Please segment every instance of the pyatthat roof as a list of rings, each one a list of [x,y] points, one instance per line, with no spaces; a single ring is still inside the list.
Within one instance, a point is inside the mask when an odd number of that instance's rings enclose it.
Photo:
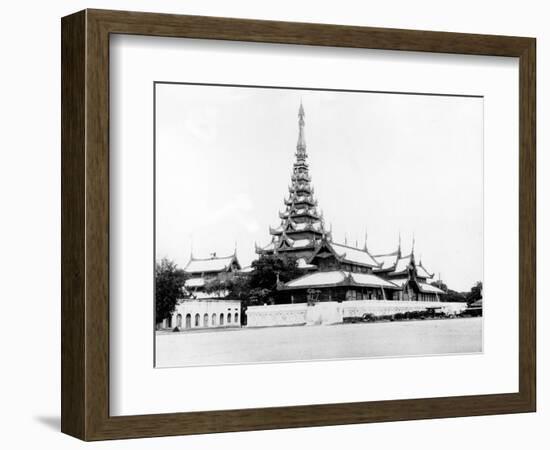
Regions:
[[[300,289],[321,287],[342,286],[382,287],[396,290],[401,289],[391,282],[372,274],[358,273],[336,270],[337,271],[315,272],[290,281],[285,284],[281,289]]]
[[[399,257],[399,251],[380,255],[374,255],[375,260],[379,263],[379,266],[373,270],[377,271],[390,271],[397,274],[404,272],[407,270],[412,258],[412,254]],[[420,261],[417,265],[415,263],[416,273],[419,278],[432,278],[433,274],[429,273]]]
[[[417,265],[416,266],[417,277],[424,278],[432,278],[433,276],[433,274],[431,274],[423,267],[421,263]]]
[[[272,242],[263,247],[256,245],[256,251],[273,251],[275,247],[274,242]]]
[[[411,255],[407,255],[397,260],[394,271],[395,273],[399,273],[403,272],[407,270],[411,262]]]
[[[431,293],[444,294],[445,292],[435,286],[425,283],[423,283],[419,282],[418,284],[422,293]]]
[[[394,268],[397,262],[398,258],[398,254],[399,253],[395,252],[394,253],[382,255],[375,255],[373,256],[380,266],[377,270],[386,270]]]
[[[291,243],[291,247],[294,248],[301,248],[311,246],[311,240],[306,238],[307,239],[300,239],[296,240],[290,239],[286,239]]]
[[[332,242],[330,244],[333,249],[338,256],[345,262],[347,262],[361,265],[373,267],[377,267],[378,263],[366,250],[362,250],[354,247],[350,247],[345,245]]]
[[[240,266],[235,255],[231,255],[226,257],[213,257],[205,259],[196,259],[192,257],[184,269],[185,272],[190,273],[218,272],[227,271],[230,267],[234,261],[240,269]]]
[[[301,258],[297,259],[297,267],[300,269],[312,269],[317,267],[316,265],[310,264],[307,263],[305,258]]]
[[[205,281],[204,278],[203,278],[197,277],[199,278],[191,278],[186,280],[185,283],[185,287],[187,288],[191,288],[202,287],[205,285]]]
[[[403,287],[409,280],[409,278],[392,278],[391,281],[393,283],[399,286],[399,287]]]

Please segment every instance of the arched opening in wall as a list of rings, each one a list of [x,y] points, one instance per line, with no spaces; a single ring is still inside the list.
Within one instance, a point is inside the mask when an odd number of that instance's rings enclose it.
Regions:
[[[212,315],[211,322],[212,326],[216,326],[217,324],[217,318],[216,313],[213,313]]]
[[[185,327],[187,328],[191,328],[191,315],[189,312],[187,315],[186,313],[186,318]]]
[[[172,316],[169,316],[167,319],[167,328],[172,328]]]
[[[224,325],[224,315],[225,314],[221,313],[219,318],[219,322],[221,326]]]
[[[234,316],[234,320],[235,324],[238,324],[239,322],[239,317],[238,313],[235,313]]]
[[[195,327],[199,327],[200,325],[200,315],[197,313],[195,316]]]
[[[230,324],[231,322],[231,313],[228,313],[227,316],[227,323]]]
[[[209,319],[208,314],[205,313],[203,317],[203,325],[204,327],[208,327],[209,325]]]
[[[179,328],[183,327],[182,326],[182,316],[181,314],[177,314],[176,325]]]

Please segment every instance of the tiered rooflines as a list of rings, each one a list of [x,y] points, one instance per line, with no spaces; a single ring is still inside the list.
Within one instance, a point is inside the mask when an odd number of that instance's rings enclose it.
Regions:
[[[415,264],[414,247],[408,255],[402,255],[400,237],[397,250],[388,254],[373,255],[367,250],[366,239],[363,249],[332,241],[332,230],[326,230],[323,215],[318,208],[318,202],[314,195],[314,189],[311,184],[305,138],[305,112],[301,103],[299,110],[299,130],[290,187],[288,186],[289,195],[283,201],[285,208],[279,212],[280,224],[275,227],[270,227],[271,242],[263,247],[256,245],[256,251],[259,255],[266,254],[287,254],[295,256],[298,261],[298,267],[309,272],[302,281],[294,280],[286,284],[282,289],[296,289],[317,286],[367,286],[401,290],[410,282],[416,283],[420,292],[439,294],[443,291],[427,283],[433,276],[420,262]]]
[[[228,256],[218,257],[214,254],[208,258],[195,258],[192,254],[189,261],[183,270],[190,275],[195,275],[216,274],[240,269],[241,267],[239,263],[235,252],[231,255]]]
[[[306,261],[313,252],[322,238],[326,233],[324,229],[324,221],[322,215],[317,208],[318,202],[313,196],[314,190],[310,183],[309,167],[306,161],[308,156],[306,151],[305,134],[305,112],[301,104],[298,115],[299,121],[299,130],[295,156],[296,160],[293,166],[293,172],[291,176],[291,184],[288,188],[289,196],[284,201],[285,209],[279,213],[280,223],[278,227],[270,227],[269,231],[272,237],[271,243],[263,247],[256,246],[257,254],[288,253],[304,258],[303,265],[307,265]]]
[[[209,294],[205,292],[205,287],[208,282],[217,278],[222,279],[232,276],[236,272],[241,270],[241,266],[237,258],[236,251],[231,255],[219,257],[214,254],[207,258],[195,258],[192,253],[189,261],[183,270],[190,276],[185,282],[184,288],[188,295],[194,298],[203,298],[220,297],[222,293],[213,293]]]
[[[375,272],[383,273],[389,277],[400,277],[408,274],[411,270],[414,277],[424,281],[433,278],[434,274],[429,272],[423,265],[420,260],[417,264],[415,260],[414,247],[409,254],[403,256],[401,253],[401,244],[400,242],[397,250],[391,253],[378,255],[374,255],[374,258],[379,262],[379,267],[375,269]]]

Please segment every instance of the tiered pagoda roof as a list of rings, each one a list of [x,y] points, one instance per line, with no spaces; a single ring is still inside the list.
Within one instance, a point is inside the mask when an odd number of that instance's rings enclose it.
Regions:
[[[379,267],[378,261],[370,254],[366,248],[359,248],[337,243],[326,237],[321,239],[314,252],[310,258],[309,263],[313,263],[315,259],[322,257],[326,257],[327,254],[331,254],[339,263],[348,264],[355,266],[359,266],[374,269]]]
[[[297,259],[299,268],[303,269],[309,273],[300,278],[281,285],[281,289],[302,289],[315,286],[323,287],[348,285],[352,286],[375,287],[401,290],[405,284],[412,280],[417,284],[420,292],[442,293],[439,289],[428,284],[433,275],[424,268],[421,262],[415,263],[414,246],[409,255],[402,255],[400,238],[397,250],[388,254],[373,255],[368,251],[365,238],[364,249],[334,242],[331,231],[326,231],[323,216],[319,209],[311,183],[305,137],[305,112],[301,103],[298,114],[298,138],[288,196],[284,198],[284,210],[279,212],[280,222],[278,226],[269,228],[272,242],[262,247],[256,245],[256,253],[261,254],[293,254]]]
[[[388,289],[397,290],[401,288],[391,281],[383,279],[373,274],[361,273],[357,273],[340,270],[329,271],[317,272],[308,274],[286,283],[280,286],[280,290],[287,290],[313,288],[326,287],[347,286],[370,287],[380,287]]]
[[[230,271],[233,266],[240,270],[240,265],[237,259],[236,253],[231,255],[222,257],[218,257],[214,254],[208,258],[195,258],[192,254],[189,261],[183,270],[190,275],[198,275],[206,273],[218,273]]]
[[[417,262],[415,261],[414,248],[414,239],[413,242],[413,247],[408,255],[402,255],[401,248],[401,240],[399,240],[398,249],[393,252],[374,256],[379,265],[373,272],[382,273],[393,279],[395,277],[403,277],[403,280],[408,279],[409,272],[412,271],[415,277],[422,281],[424,281],[433,278],[434,274],[429,272],[422,264],[421,260]]]
[[[298,256],[309,256],[324,236],[331,235],[324,229],[324,219],[318,208],[318,203],[314,196],[314,190],[311,184],[305,138],[305,111],[301,103],[298,114],[299,122],[298,139],[296,147],[295,160],[291,177],[291,183],[288,188],[289,194],[284,200],[284,210],[279,212],[280,224],[269,229],[272,238],[271,243],[263,247],[255,246],[258,254],[287,253],[292,253]]]

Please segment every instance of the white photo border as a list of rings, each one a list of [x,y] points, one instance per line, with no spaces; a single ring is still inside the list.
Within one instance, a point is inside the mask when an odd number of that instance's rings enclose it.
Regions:
[[[515,268],[519,258],[518,223],[519,161],[517,154],[519,123],[518,112],[518,58],[454,55],[187,39],[112,35],[110,48],[110,415],[125,415],[213,410],[517,392],[518,388],[518,290],[519,282],[517,269],[509,270],[505,284],[501,282],[503,266]],[[153,82],[158,80],[247,85],[298,86],[319,88],[480,95],[485,98],[484,165],[484,354],[409,358],[396,358],[161,369],[154,369],[152,364],[154,311],[153,304],[154,221],[153,216]]]

